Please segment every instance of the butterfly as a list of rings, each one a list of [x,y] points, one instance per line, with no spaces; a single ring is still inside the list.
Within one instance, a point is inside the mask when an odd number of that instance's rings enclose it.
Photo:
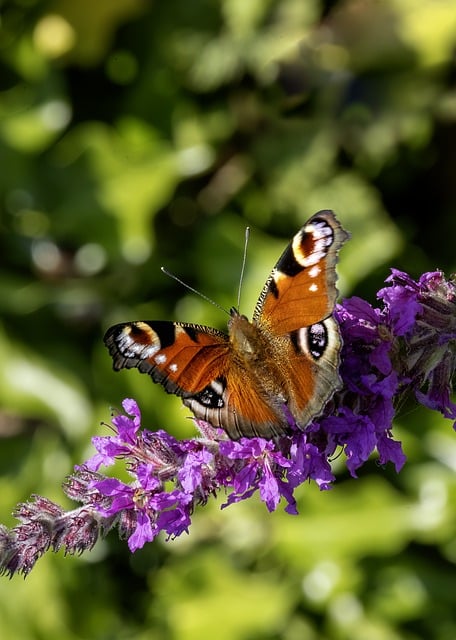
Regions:
[[[196,417],[223,429],[232,440],[244,437],[270,438],[288,433],[293,425],[302,430],[322,412],[327,402],[342,385],[338,370],[342,343],[338,325],[333,315],[337,293],[335,268],[341,246],[350,237],[330,210],[323,210],[312,216],[293,238],[277,262],[262,290],[250,321],[235,308],[231,308],[227,334],[208,326],[170,321],[134,321],[115,325],[106,332],[104,341],[113,359],[114,370],[133,368],[150,375],[153,381],[162,384],[166,392],[180,396]]]

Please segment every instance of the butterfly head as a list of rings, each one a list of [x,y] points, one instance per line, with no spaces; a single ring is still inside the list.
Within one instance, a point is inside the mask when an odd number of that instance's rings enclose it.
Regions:
[[[241,317],[242,317],[246,319],[248,318],[244,315],[240,314],[240,313],[236,307],[232,306],[229,311],[230,319]]]
[[[244,367],[248,361],[255,357],[259,350],[259,341],[261,341],[261,335],[258,329],[254,323],[250,322],[248,318],[244,315],[240,314],[236,307],[230,308],[230,319],[228,323],[228,329],[230,342],[234,353],[238,354],[244,362]]]

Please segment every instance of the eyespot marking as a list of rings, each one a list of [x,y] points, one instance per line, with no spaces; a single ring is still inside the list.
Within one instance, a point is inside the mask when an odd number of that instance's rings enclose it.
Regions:
[[[295,350],[299,353],[306,353],[315,360],[319,360],[324,354],[328,346],[328,330],[323,321],[312,325],[308,327],[304,327],[293,332],[290,336]]]
[[[195,401],[207,408],[215,409],[219,409],[225,406],[225,402],[223,396],[226,386],[225,379],[219,378],[210,383],[207,387],[192,397]]]

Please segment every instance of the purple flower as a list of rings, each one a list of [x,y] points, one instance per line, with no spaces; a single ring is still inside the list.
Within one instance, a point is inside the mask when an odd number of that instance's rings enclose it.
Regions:
[[[381,289],[376,296],[384,302],[390,326],[393,327],[396,336],[403,336],[413,329],[417,316],[423,312],[422,305],[418,302],[419,284],[414,281],[406,274],[396,269],[392,269],[392,274],[385,280],[392,285]]]
[[[153,476],[152,469],[149,465],[139,465],[135,473],[137,481],[129,485],[112,478],[107,478],[93,483],[93,488],[110,500],[109,507],[101,509],[103,517],[121,515],[120,527],[123,536],[127,536],[130,550],[135,551],[154,539],[157,534],[164,529],[170,536],[180,535],[182,531],[187,530],[190,523],[188,506],[191,502],[192,498],[183,492],[178,490],[169,492],[164,490],[160,481]]]
[[[315,481],[321,490],[327,490],[335,479],[325,451],[320,450],[318,446],[309,442],[309,436],[305,433],[296,433],[290,448],[290,458],[291,464],[287,475],[290,486],[295,488],[306,481],[310,479]]]
[[[386,434],[382,434],[377,439],[377,448],[379,455],[379,464],[384,465],[391,461],[394,464],[396,472],[399,472],[402,468],[406,461],[406,457],[403,453],[401,443],[394,440]]]
[[[283,489],[283,484],[279,482],[283,470],[290,466],[290,462],[279,452],[275,450],[275,444],[262,438],[241,438],[239,442],[230,441],[220,442],[220,453],[232,461],[243,461],[233,479],[233,491],[229,496],[227,502],[224,506],[249,498],[258,488],[261,498],[265,503],[269,511],[275,510],[282,494],[287,500],[290,496]]]
[[[104,508],[101,512],[104,517],[111,516],[126,512],[132,512],[132,520],[135,524],[128,538],[129,550],[134,551],[153,539],[158,531],[153,529],[151,517],[152,512],[150,502],[150,498],[154,491],[160,487],[160,482],[151,475],[151,469],[144,465],[140,465],[137,471],[138,482],[131,485],[126,484],[114,478],[108,478],[94,482],[92,488],[111,500],[108,508]]]
[[[374,423],[368,415],[361,415],[344,408],[338,415],[329,417],[324,420],[324,427],[325,431],[333,436],[335,442],[344,446],[345,453],[347,458],[347,467],[353,477],[356,477],[356,471],[361,465],[367,461],[375,447],[377,442]]]
[[[131,399],[125,399],[122,404],[125,411],[133,417],[133,419],[125,415],[118,415],[114,417],[112,421],[117,430],[117,435],[114,437],[102,437],[96,436],[92,439],[92,443],[98,452],[84,464],[87,468],[93,471],[97,471],[102,466],[111,466],[117,457],[124,457],[131,453],[137,441],[137,433],[140,427],[141,421],[141,416],[139,408],[136,402]]]
[[[204,449],[197,451],[188,453],[182,466],[179,470],[177,476],[184,491],[190,494],[200,487],[203,481],[203,468],[213,462],[214,457],[212,453]]]

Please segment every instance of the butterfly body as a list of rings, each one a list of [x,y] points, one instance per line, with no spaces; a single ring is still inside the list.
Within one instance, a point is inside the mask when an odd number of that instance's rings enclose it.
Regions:
[[[284,434],[294,425],[302,429],[321,412],[329,399],[342,384],[338,372],[341,341],[338,326],[332,315],[337,294],[335,267],[338,251],[348,236],[331,211],[322,211],[312,217],[295,236],[279,260],[262,290],[251,322],[235,309],[231,309],[227,335],[213,328],[200,325],[163,321],[141,321],[120,324],[110,328],[105,335],[105,342],[113,358],[115,369],[136,367],[163,385],[167,392],[178,395],[197,417],[225,430],[231,438],[262,436],[268,438]]]

